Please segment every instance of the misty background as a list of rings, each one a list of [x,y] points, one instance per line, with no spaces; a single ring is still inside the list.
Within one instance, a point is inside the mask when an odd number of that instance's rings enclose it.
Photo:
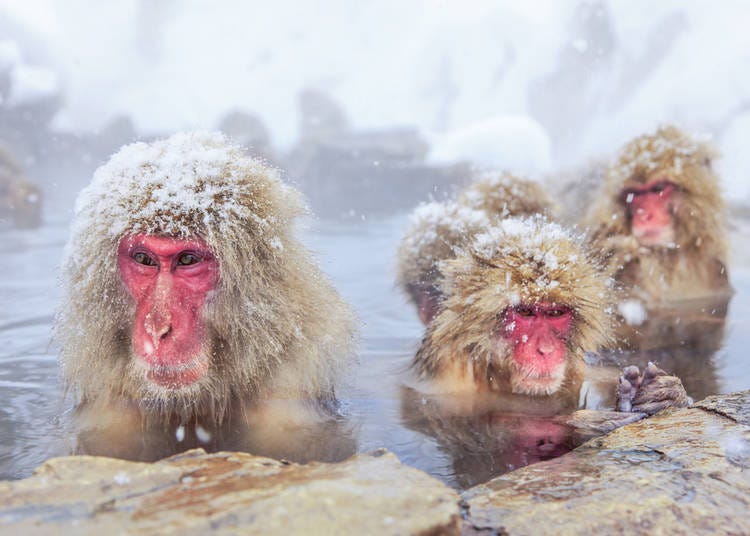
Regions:
[[[367,216],[371,212],[408,207],[463,176],[456,162],[515,170],[548,180],[612,153],[627,140],[667,121],[712,138],[724,155],[717,163],[728,199],[737,205],[750,203],[750,153],[744,148],[750,131],[750,13],[746,1],[556,1],[327,1],[225,2],[158,0],[99,2],[92,0],[0,0],[0,134],[54,205],[70,206],[75,193],[90,180],[92,171],[123,143],[195,128],[223,130],[285,170],[321,214]]]

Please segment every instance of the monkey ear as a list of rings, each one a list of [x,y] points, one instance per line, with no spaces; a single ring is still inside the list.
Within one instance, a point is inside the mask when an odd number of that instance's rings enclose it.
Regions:
[[[708,170],[712,170],[712,161],[711,157],[708,157],[708,156],[704,158],[703,162],[704,168],[705,166]]]

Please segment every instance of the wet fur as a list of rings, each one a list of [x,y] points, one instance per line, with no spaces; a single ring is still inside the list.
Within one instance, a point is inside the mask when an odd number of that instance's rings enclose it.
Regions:
[[[717,151],[709,144],[695,140],[674,126],[663,126],[654,133],[638,137],[625,145],[616,161],[607,172],[604,184],[596,202],[584,222],[591,229],[596,245],[608,259],[609,271],[623,286],[643,298],[665,302],[702,297],[715,292],[731,293],[727,271],[726,210],[719,186],[719,179],[711,166]],[[674,214],[676,248],[654,248],[640,247],[630,232],[630,224],[621,193],[624,188],[645,185],[657,175],[664,173],[678,186],[678,201]]]
[[[501,240],[491,257],[473,245],[454,259],[444,261],[440,266],[445,278],[441,285],[445,295],[441,310],[427,329],[413,363],[418,376],[422,379],[444,383],[448,389],[510,392],[510,370],[513,365],[509,345],[498,352],[495,340],[499,317],[508,307],[517,303],[549,302],[570,307],[573,314],[572,332],[567,341],[569,357],[564,381],[556,396],[572,399],[572,405],[576,405],[585,367],[584,352],[598,349],[610,339],[611,321],[604,309],[611,299],[609,288],[594,259],[584,248],[580,238],[558,235],[541,239],[537,249],[530,250],[511,235],[501,235]],[[548,252],[558,258],[558,269],[550,270],[537,261]],[[550,224],[540,217],[533,221],[542,237]],[[548,281],[558,281],[557,287],[547,286]]]
[[[197,135],[193,141],[200,150],[230,150],[233,158],[223,169],[194,181],[194,192],[217,191],[205,214],[173,204],[168,210],[147,211],[157,192],[151,189],[117,187],[117,181],[133,180],[135,184],[159,162],[142,162],[128,178],[112,177],[113,187],[98,198],[85,190],[80,197],[61,273],[65,292],[57,317],[56,334],[62,345],[63,376],[67,391],[75,394],[82,405],[135,405],[146,419],[170,421],[176,414],[182,421],[197,416],[220,422],[232,404],[239,400],[248,404],[271,398],[326,400],[333,399],[334,385],[352,356],[354,316],[294,234],[294,220],[307,211],[297,191],[283,184],[275,170],[228,144],[223,137]],[[121,280],[116,263],[118,243],[125,235],[143,232],[180,238],[201,237],[209,244],[220,264],[220,284],[203,311],[211,337],[211,363],[208,375],[195,385],[180,391],[154,388],[145,382],[142,371],[132,364],[131,343],[134,305]],[[122,212],[128,214],[128,219],[115,234],[110,228]]]
[[[541,214],[552,217],[557,209],[539,183],[507,172],[482,172],[458,195],[457,200],[442,203],[446,212],[445,218],[438,222],[429,218],[419,217],[419,213],[415,211],[412,221],[401,242],[397,255],[396,281],[414,303],[418,303],[418,294],[424,292],[439,296],[442,276],[438,265],[441,261],[454,258],[459,250],[470,242],[473,237],[485,230],[488,225],[508,217]]]

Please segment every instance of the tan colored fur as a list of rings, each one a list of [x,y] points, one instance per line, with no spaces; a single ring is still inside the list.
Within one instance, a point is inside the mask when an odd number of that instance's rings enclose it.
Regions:
[[[111,177],[100,174],[78,199],[72,233],[61,271],[66,294],[59,310],[56,331],[62,345],[62,359],[65,385],[85,404],[135,404],[143,413],[168,418],[176,414],[183,419],[194,415],[220,419],[232,404],[274,398],[331,399],[338,376],[351,358],[354,322],[352,313],[294,234],[294,220],[306,211],[298,192],[282,183],[276,171],[234,147],[221,136],[195,134],[196,166],[200,166],[199,156],[230,150],[231,160],[226,166],[199,174],[189,187],[193,193],[212,192],[212,203],[200,210],[174,200],[163,209],[156,206],[162,187],[141,187],[169,155],[142,162]],[[210,245],[220,264],[220,285],[203,312],[214,342],[209,373],[195,389],[153,395],[132,363],[130,345],[134,305],[122,282],[117,268],[117,247],[123,236],[140,232],[178,237],[200,237]]]
[[[625,145],[616,161],[608,171],[602,191],[586,218],[585,222],[592,230],[597,246],[608,258],[610,272],[617,280],[643,298],[660,301],[675,301],[703,297],[716,291],[730,292],[727,270],[726,211],[720,190],[719,179],[710,165],[717,152],[710,144],[698,141],[674,126],[663,126],[654,133],[640,136]],[[678,202],[674,213],[675,229],[675,247],[649,248],[640,246],[630,232],[630,224],[621,194],[624,188],[647,184],[663,175],[678,186]]]
[[[479,210],[483,210],[495,221],[507,217],[529,216],[535,214],[541,214],[551,218],[555,215],[557,208],[545,191],[542,185],[534,181],[513,174],[509,172],[483,172],[458,195],[458,203]]]
[[[412,222],[399,247],[397,265],[397,282],[411,295],[419,289],[434,291],[441,277],[437,265],[438,261],[455,257],[456,248],[467,243],[490,224],[486,213],[466,207],[452,201],[441,203],[433,203],[419,207],[412,217]],[[433,217],[428,209],[433,208],[441,213],[439,217]]]
[[[445,295],[442,309],[427,329],[414,360],[414,366],[420,378],[442,384],[448,390],[498,391],[510,393],[508,385],[511,363],[509,345],[500,350],[495,342],[501,316],[508,307],[518,303],[550,302],[569,307],[573,313],[573,330],[568,342],[569,359],[565,380],[558,395],[570,395],[576,404],[584,367],[584,352],[595,350],[610,339],[612,327],[604,306],[610,302],[610,290],[594,259],[584,248],[581,239],[542,218],[534,218],[525,222],[533,228],[528,236],[522,239],[512,232],[507,232],[518,220],[507,220],[487,235],[480,235],[468,250],[440,264],[444,279],[441,285]]]
[[[441,218],[435,218],[421,206],[413,212],[411,224],[402,239],[397,256],[397,283],[408,292],[414,302],[417,290],[432,292],[437,290],[441,277],[438,267],[438,262],[455,257],[457,251],[469,243],[472,238],[492,224],[506,217],[540,214],[551,216],[555,210],[552,202],[538,183],[506,172],[483,172],[458,195],[457,201],[430,204],[436,207],[441,206],[444,212]]]

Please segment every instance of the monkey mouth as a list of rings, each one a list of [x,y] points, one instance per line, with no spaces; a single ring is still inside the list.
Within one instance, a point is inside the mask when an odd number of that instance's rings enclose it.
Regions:
[[[550,395],[558,391],[562,384],[564,376],[565,364],[561,363],[559,366],[551,367],[524,369],[516,370],[511,377],[511,389],[514,394],[521,394],[535,396],[543,396]]]
[[[674,233],[671,227],[666,226],[651,226],[649,227],[641,227],[633,229],[633,234],[640,245],[648,247],[668,247],[674,243]]]
[[[558,391],[562,383],[562,377],[547,376],[532,378],[527,377],[521,378],[517,378],[512,381],[512,392],[515,394],[520,394],[534,396],[545,396],[553,394]]]
[[[189,387],[205,377],[208,371],[209,362],[204,354],[202,353],[186,361],[173,364],[155,363],[143,358],[137,360],[148,381],[162,388],[177,390]]]

